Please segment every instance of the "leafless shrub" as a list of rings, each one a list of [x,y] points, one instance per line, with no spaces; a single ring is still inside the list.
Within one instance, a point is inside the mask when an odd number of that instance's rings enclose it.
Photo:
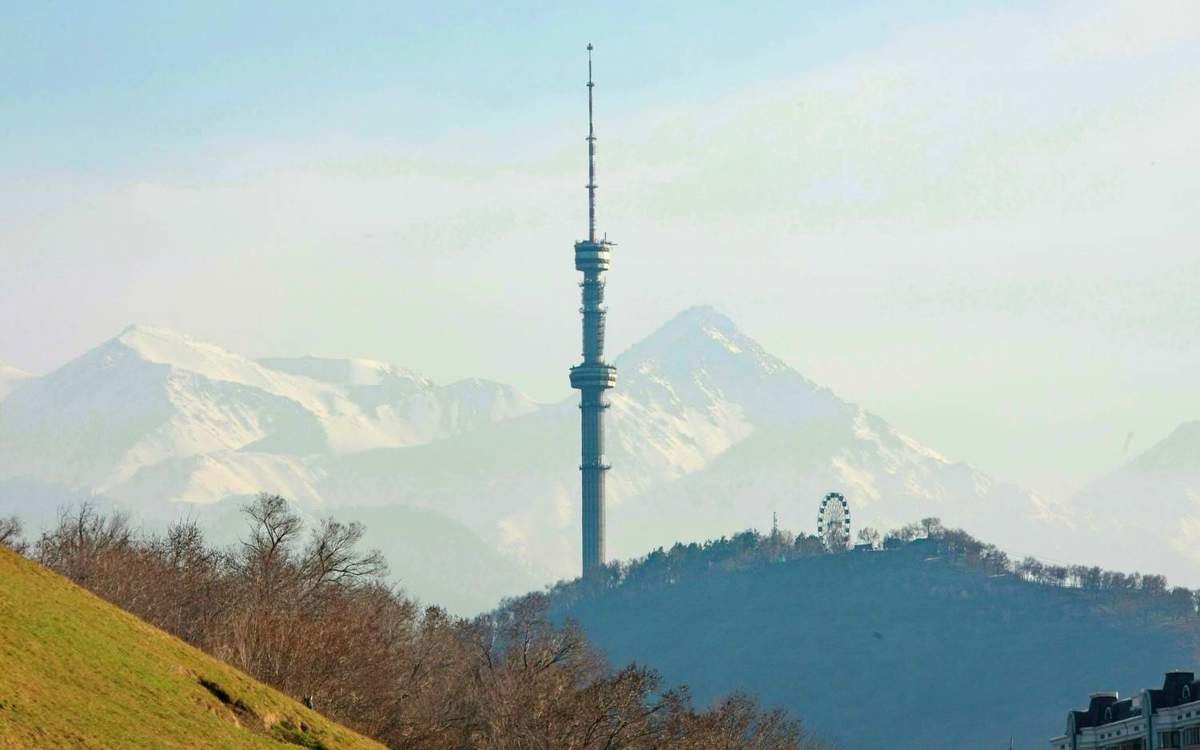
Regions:
[[[381,580],[387,566],[378,550],[359,550],[363,527],[324,519],[306,535],[302,519],[277,495],[261,495],[243,508],[249,525],[241,546],[225,552],[211,547],[193,521],[175,523],[161,536],[134,538],[125,516],[100,514],[90,504],[61,512],[58,526],[40,538],[35,553],[44,563],[139,616],[203,648],[333,718],[399,749],[639,750],[685,748],[784,750],[809,748],[797,724],[779,712],[762,712],[747,698],[735,697],[708,711],[695,711],[684,688],[665,689],[657,673],[634,664],[614,672],[575,625],[554,623],[545,595],[532,595],[509,603],[501,611],[465,622],[434,608],[423,610]]]
[[[5,546],[20,554],[25,554],[29,548],[23,537],[23,525],[18,517],[14,516],[0,518],[0,546]]]

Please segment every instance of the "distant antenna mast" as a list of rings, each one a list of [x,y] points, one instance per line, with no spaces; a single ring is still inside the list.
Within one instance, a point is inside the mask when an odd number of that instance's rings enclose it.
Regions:
[[[589,204],[589,225],[588,242],[596,243],[595,164],[595,140],[593,122],[593,97],[592,92],[594,85],[592,71],[592,54],[593,46],[590,42],[587,46],[588,56],[588,69],[589,73],[587,85],[588,89],[589,127],[588,141],[589,175],[587,187]]]

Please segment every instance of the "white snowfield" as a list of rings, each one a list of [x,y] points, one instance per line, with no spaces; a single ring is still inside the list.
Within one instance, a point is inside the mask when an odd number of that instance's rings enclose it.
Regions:
[[[74,487],[84,487],[117,499],[141,502],[216,502],[227,496],[253,494],[261,489],[281,492],[302,502],[319,503],[313,459],[340,453],[422,444],[535,410],[538,405],[509,387],[479,379],[440,386],[392,365],[364,360],[292,359],[262,364],[167,329],[132,325],[116,337],[46,376],[32,380],[5,402],[0,427],[0,477],[29,476]]]
[[[575,575],[578,562],[578,413],[574,396],[554,404],[539,405],[509,386],[479,379],[441,385],[400,367],[374,360],[301,358],[254,361],[167,329],[135,326],[48,375],[27,379],[0,404],[0,483],[17,478],[98,493],[146,511],[174,503],[212,504],[265,491],[281,493],[314,513],[361,506],[401,506],[437,512],[468,528],[490,547],[518,560],[542,580]],[[619,375],[608,423],[609,490],[608,557],[641,556],[656,546],[767,527],[776,512],[785,528],[812,531],[819,497],[834,489],[849,497],[855,527],[870,525],[883,529],[933,515],[1020,554],[1153,570],[1188,585],[1199,585],[1200,497],[1200,422],[1184,428],[1152,453],[1170,457],[1136,462],[1066,505],[992,479],[969,465],[954,462],[809,380],[770,354],[714,309],[697,306],[680,314],[616,359]],[[1115,543],[1127,518],[1128,488],[1172,496],[1158,513],[1134,514],[1144,522],[1137,547]],[[436,600],[438,591],[416,592]]]

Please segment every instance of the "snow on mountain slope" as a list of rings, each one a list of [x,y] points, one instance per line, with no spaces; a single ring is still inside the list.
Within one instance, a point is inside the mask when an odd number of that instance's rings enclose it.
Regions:
[[[420,444],[473,430],[484,425],[529,413],[540,406],[511,386],[482,379],[467,379],[437,386],[429,379],[391,364],[367,359],[335,359],[304,357],[263,359],[261,363],[275,370],[296,374],[338,387],[362,412],[373,416],[394,439],[377,441],[360,447],[371,448],[383,445],[407,445]]]
[[[31,380],[5,400],[0,429],[0,476],[29,476],[70,486],[83,486],[102,492],[132,477],[138,470],[164,460],[240,448],[276,438],[276,450],[303,453],[321,449],[325,439],[320,419],[290,397],[263,389],[271,384],[271,376],[222,351],[158,329],[129,328],[118,337],[45,376]],[[278,390],[295,394],[298,383],[284,383]]]
[[[434,386],[432,381],[408,370],[389,363],[367,359],[343,359],[306,356],[293,358],[266,358],[258,360],[260,364],[274,371],[290,373],[333,385],[369,387],[388,386],[390,392],[403,397]]]
[[[19,369],[6,364],[0,361],[0,400],[3,400],[8,394],[15,387],[21,382],[31,377],[31,374]]]
[[[644,477],[647,461],[643,446],[647,423],[630,425],[635,414],[692,414],[692,425],[714,426],[729,442],[718,450],[695,450],[700,440],[686,441],[672,456],[706,455],[701,465],[642,483],[636,502],[617,502],[611,513],[612,525],[622,524],[623,534],[612,534],[614,555],[629,556],[684,538],[706,538],[749,526],[767,527],[774,512],[791,528],[814,530],[817,505],[825,493],[838,490],[850,500],[856,529],[866,524],[887,528],[931,515],[1004,541],[1042,547],[1042,554],[1051,554],[1064,516],[1046,499],[994,480],[969,465],[952,461],[894,428],[883,419],[811,382],[738,330],[728,318],[708,306],[688,309],[618,359],[619,391],[630,403],[623,406],[614,399],[614,475],[627,464]],[[676,469],[689,464],[677,460]]]
[[[328,451],[335,452],[359,450],[380,445],[407,445],[421,441],[412,426],[390,415],[374,418],[356,404],[343,387],[288,372],[272,369],[208,343],[199,341],[166,329],[133,325],[117,339],[146,361],[168,365],[174,370],[192,373],[210,381],[243,385],[290,400],[318,419],[324,432]]]
[[[1073,504],[1092,543],[1078,553],[1087,562],[1151,572],[1169,572],[1172,582],[1191,587],[1200,586],[1200,420],[1182,423],[1168,436],[1118,470],[1091,483],[1076,495]]]
[[[226,496],[269,490],[317,503],[314,468],[319,456],[386,446],[406,446],[434,440],[538,407],[511,388],[482,381],[467,381],[439,387],[394,366],[350,360],[327,360],[306,374],[296,360],[277,360],[281,368],[273,368],[166,329],[132,325],[116,337],[46,376],[30,380],[5,401],[0,421],[0,478],[24,476],[73,487],[85,487],[123,500],[212,502]],[[325,376],[339,369],[346,374],[339,379]]]
[[[463,524],[487,543],[547,577],[574,575],[578,559],[578,413],[576,396],[542,407],[502,384],[470,379],[440,387],[412,372],[374,360],[303,358],[253,361],[166,329],[135,327],[47,376],[31,379],[6,400],[0,413],[0,480],[23,476],[71,488],[84,488],[142,507],[174,500],[205,504],[262,491],[279,492],[311,508],[399,505],[429,509]],[[811,531],[819,497],[831,490],[843,491],[852,503],[855,525],[890,526],[933,514],[1015,548],[1053,557],[1070,520],[1039,498],[926,448],[860,407],[844,401],[771,355],[713,308],[697,307],[675,317],[617,359],[618,381],[609,415],[609,557],[637,556],[660,544],[721,535],[750,526],[766,527],[774,511],[791,528]]]
[[[1060,519],[1044,499],[996,482],[969,466],[950,461],[899,432],[879,418],[817,386],[768,353],[714,309],[699,306],[676,317],[617,359],[618,381],[609,415],[609,557],[638,556],[663,543],[717,536],[750,526],[767,526],[774,510],[794,528],[811,530],[819,498],[834,489],[849,496],[856,524],[891,525],[939,514],[951,522],[997,535],[997,525],[1022,542],[1051,539]],[[553,576],[572,575],[578,561],[578,411],[573,397],[536,413],[450,439],[408,449],[375,451],[331,459],[321,486],[322,495],[334,503],[364,501],[430,506],[461,520],[486,539]]]
[[[317,489],[320,473],[319,462],[305,458],[249,451],[220,450],[208,453],[167,458],[144,466],[127,478],[105,489],[105,494],[140,507],[162,504],[164,498],[186,503],[213,504],[230,497],[251,497],[263,491],[275,492],[306,507],[319,507],[323,501]]]

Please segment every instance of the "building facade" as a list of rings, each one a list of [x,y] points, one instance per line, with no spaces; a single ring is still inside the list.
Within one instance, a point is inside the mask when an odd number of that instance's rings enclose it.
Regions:
[[[1135,695],[1122,700],[1116,692],[1092,693],[1087,710],[1068,712],[1065,734],[1050,740],[1050,750],[1153,750],[1183,748],[1200,748],[1200,683],[1193,672],[1173,671],[1165,674],[1162,688],[1143,689]]]

